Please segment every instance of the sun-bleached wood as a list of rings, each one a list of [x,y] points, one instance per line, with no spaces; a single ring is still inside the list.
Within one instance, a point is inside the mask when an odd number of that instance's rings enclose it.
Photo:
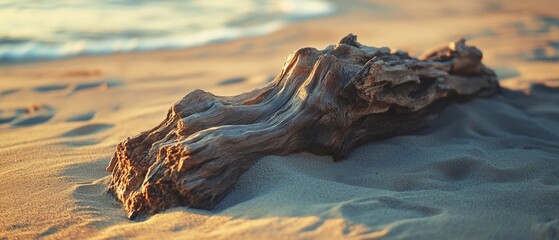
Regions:
[[[165,209],[177,206],[190,206],[196,208],[211,209],[232,190],[239,177],[260,158],[267,155],[283,155],[304,151],[322,155],[331,155],[336,161],[345,158],[353,148],[365,142],[407,133],[423,127],[441,111],[444,106],[453,101],[498,93],[500,88],[495,73],[481,63],[482,53],[474,47],[466,45],[463,38],[416,59],[403,52],[392,52],[387,48],[368,47],[357,42],[355,35],[350,34],[322,51],[312,48],[302,48],[290,55],[281,72],[271,83],[260,89],[230,97],[217,96],[201,90],[192,91],[171,107],[164,121],[154,128],[120,143],[107,169],[113,176],[108,188],[123,204],[131,220],[140,214],[153,214]]]

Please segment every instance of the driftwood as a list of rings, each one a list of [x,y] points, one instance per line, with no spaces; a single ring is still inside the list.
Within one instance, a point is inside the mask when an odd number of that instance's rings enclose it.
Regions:
[[[482,53],[474,47],[465,45],[465,41],[461,39],[416,59],[403,52],[392,52],[387,48],[368,47],[357,42],[355,35],[350,34],[326,49],[304,48],[298,50],[289,57],[280,73],[272,83],[260,89],[230,97],[217,96],[201,90],[195,90],[173,105],[162,123],[150,130],[128,139],[118,145],[114,156],[107,169],[113,175],[109,188],[123,204],[131,220],[140,214],[153,214],[168,208],[178,206],[190,206],[195,208],[212,209],[232,188],[242,173],[264,155],[282,155],[305,151],[321,155],[331,155],[336,160],[344,159],[354,147],[365,142],[407,133],[425,126],[450,101],[497,93],[500,89],[495,73],[481,63]]]

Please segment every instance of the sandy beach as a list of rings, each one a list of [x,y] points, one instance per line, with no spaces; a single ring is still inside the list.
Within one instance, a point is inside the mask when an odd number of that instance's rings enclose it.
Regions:
[[[246,38],[187,49],[77,57],[59,60],[0,65],[0,239],[154,239],[529,239],[559,239],[559,11],[559,2],[553,0],[515,1],[377,1],[354,0],[336,4],[339,11],[327,16],[299,21],[267,35]],[[299,48],[309,46],[323,49],[349,33],[355,33],[362,44],[407,51],[414,56],[460,37],[483,51],[483,63],[496,71],[504,90],[500,95],[449,105],[428,128],[410,134],[368,143],[354,150],[345,161],[335,162],[328,156],[317,156],[307,153],[264,157],[244,174],[231,193],[213,210],[199,210],[186,207],[173,208],[139,221],[129,221],[120,202],[106,192],[111,174],[105,170],[119,142],[155,126],[163,120],[170,106],[196,88],[220,95],[234,95],[266,85],[277,75],[289,54]]]

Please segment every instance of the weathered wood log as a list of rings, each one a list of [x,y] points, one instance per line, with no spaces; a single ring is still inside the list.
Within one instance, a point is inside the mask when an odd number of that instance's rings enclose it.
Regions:
[[[344,159],[354,147],[365,142],[407,133],[425,126],[446,105],[453,100],[497,93],[500,89],[495,73],[481,63],[482,53],[474,47],[465,45],[465,41],[461,39],[416,59],[403,52],[392,52],[387,48],[368,47],[357,42],[355,35],[350,34],[326,49],[304,48],[298,50],[289,57],[280,73],[273,82],[263,88],[231,97],[222,97],[200,90],[194,90],[171,107],[165,120],[154,128],[119,144],[107,170],[113,173],[109,188],[122,203],[131,220],[142,213],[153,214],[171,207],[187,205],[196,208],[211,209],[231,190],[238,179],[255,161],[266,155],[283,155],[305,151],[321,155],[331,155],[336,160]]]

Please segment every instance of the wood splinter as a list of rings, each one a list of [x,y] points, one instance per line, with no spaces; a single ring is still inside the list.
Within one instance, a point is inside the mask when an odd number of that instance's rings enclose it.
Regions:
[[[353,148],[368,141],[404,134],[423,127],[447,105],[453,101],[498,93],[500,89],[495,73],[481,63],[482,53],[476,47],[466,45],[465,40],[460,39],[419,58],[413,58],[401,51],[391,52],[389,48],[368,47],[357,42],[355,35],[349,34],[337,43],[321,51],[314,48],[302,48],[290,55],[281,72],[271,83],[260,89],[230,97],[217,96],[201,90],[192,91],[171,107],[164,121],[154,128],[120,143],[107,169],[113,176],[108,188],[123,204],[130,220],[141,214],[152,214],[176,206],[190,206],[196,208],[211,209],[230,192],[241,175],[260,158],[267,155],[283,155],[305,151],[320,155],[331,155],[336,160],[344,159]]]

